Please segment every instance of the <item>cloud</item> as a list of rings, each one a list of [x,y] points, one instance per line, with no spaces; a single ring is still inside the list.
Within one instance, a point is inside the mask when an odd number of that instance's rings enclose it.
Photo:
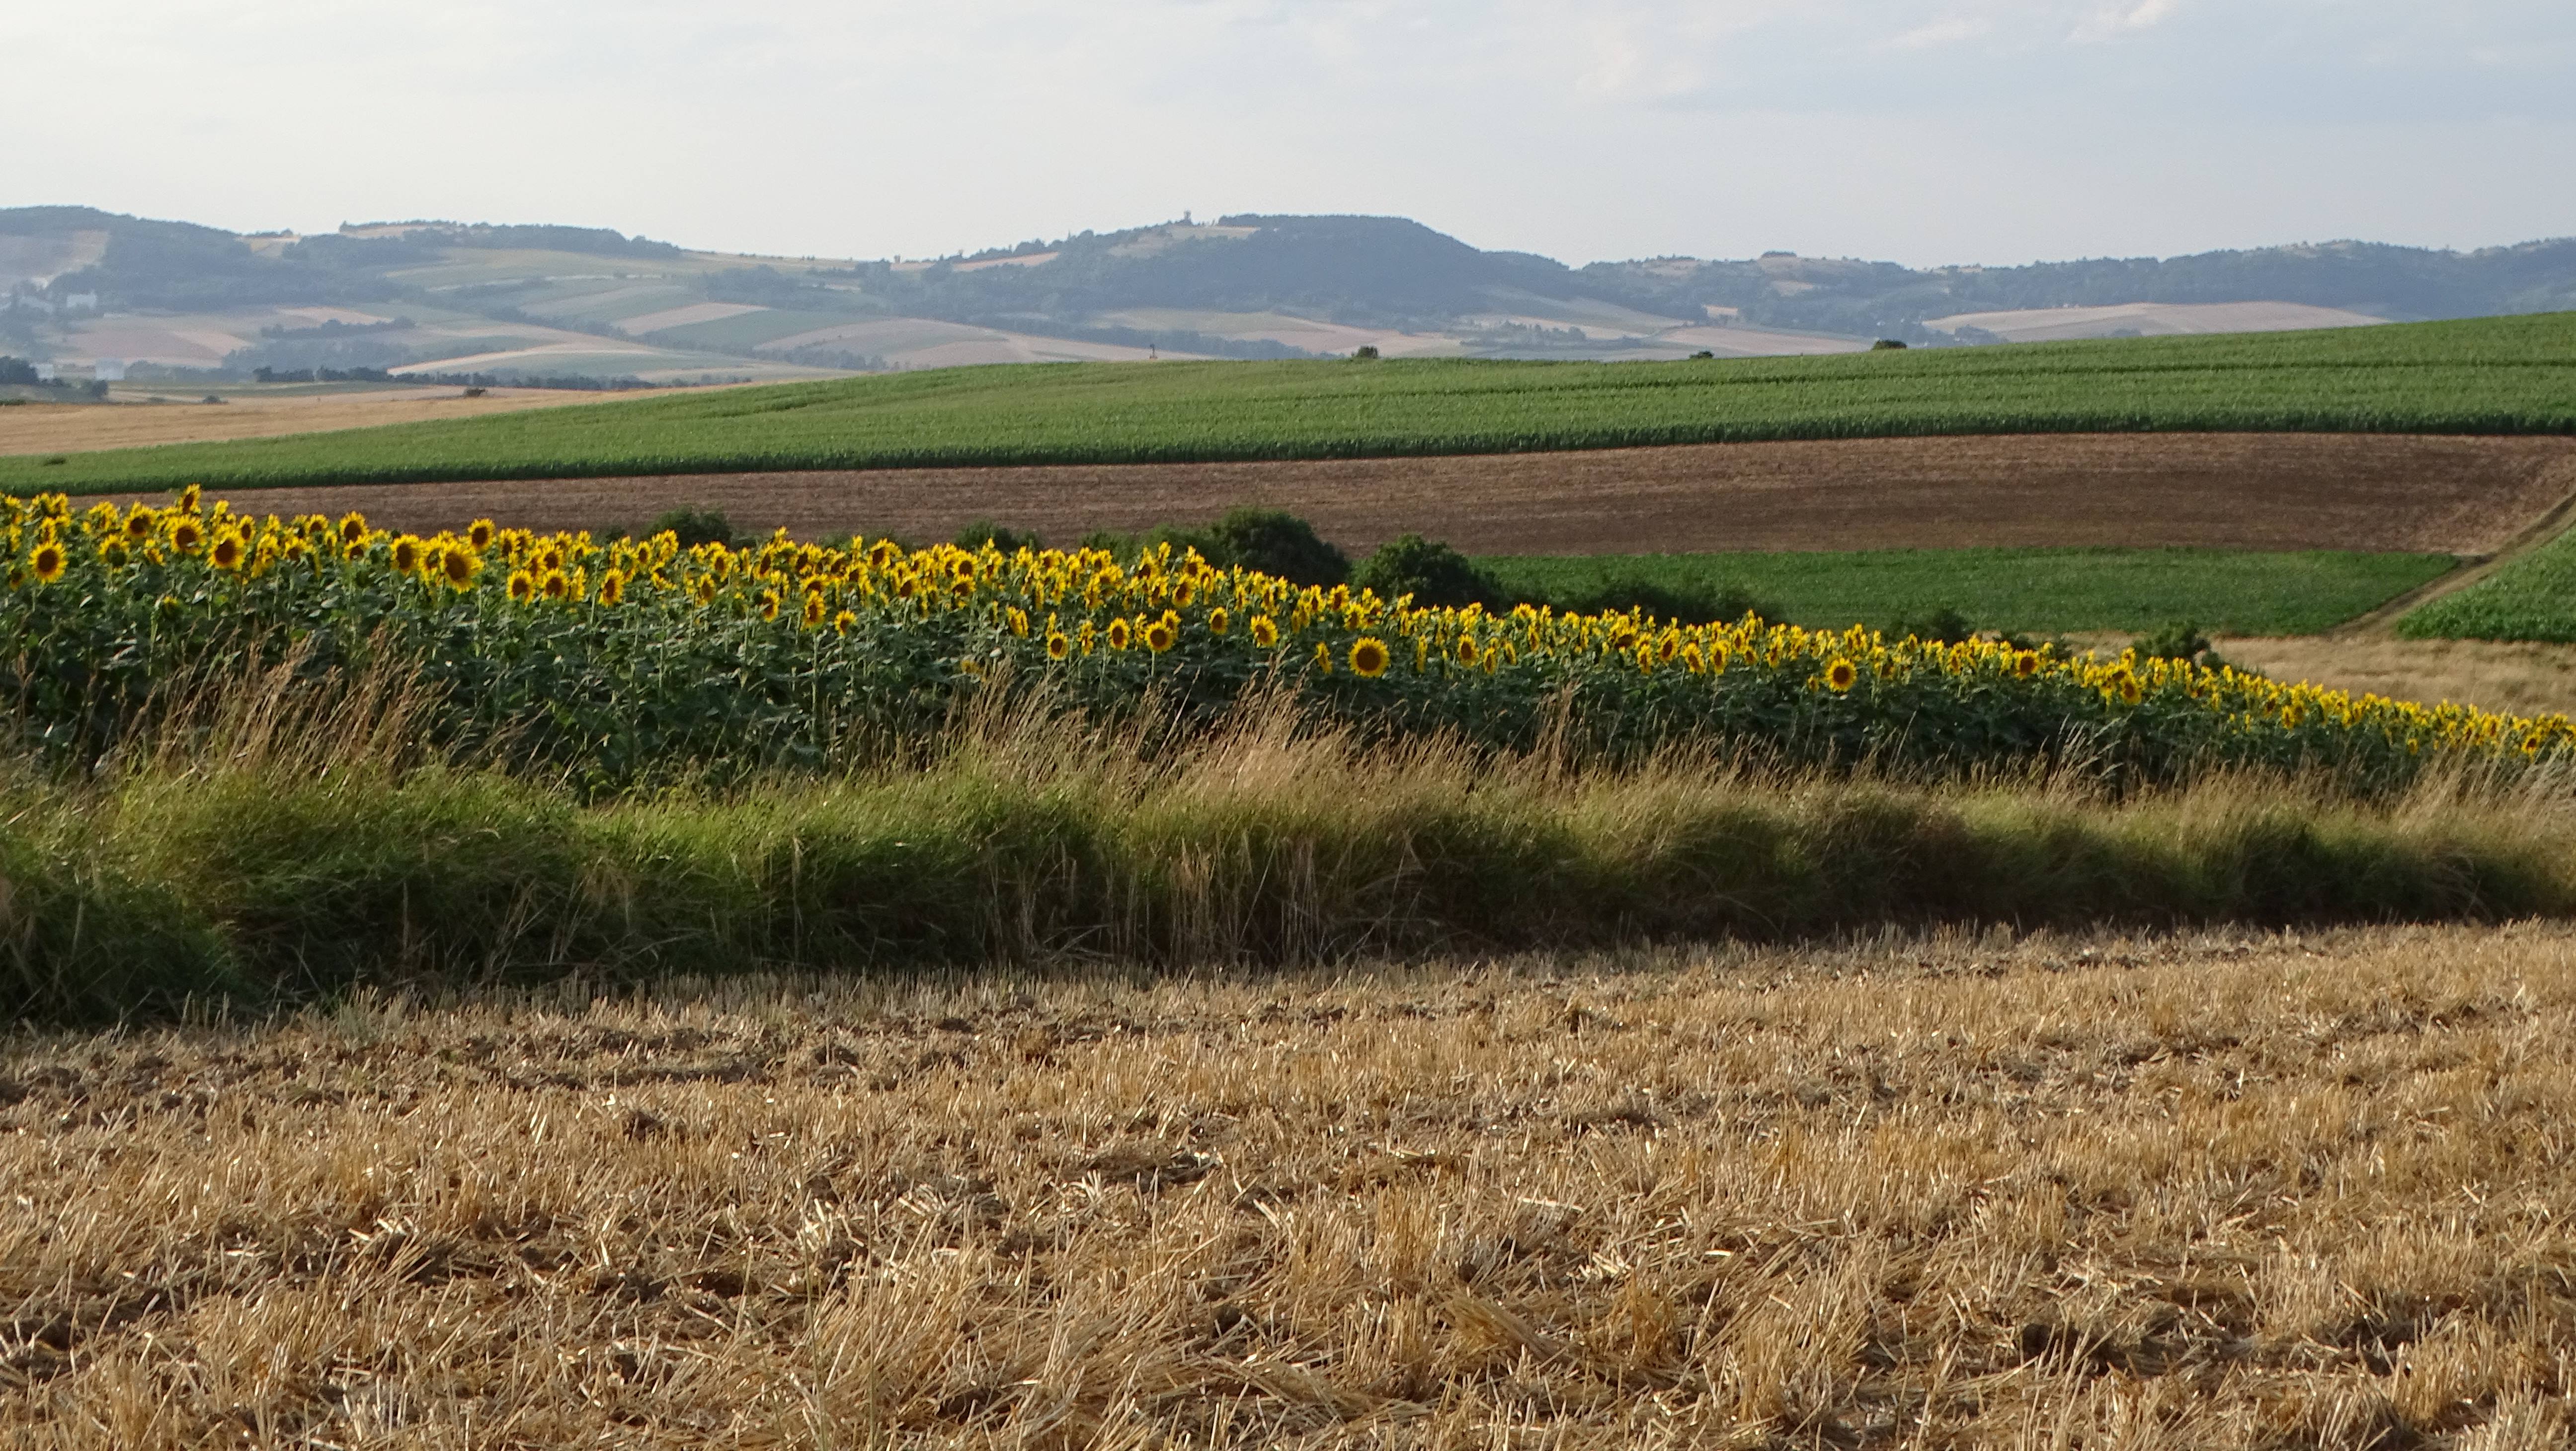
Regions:
[[[2103,41],[2125,34],[2154,27],[2172,16],[2179,7],[2179,0],[2142,0],[2134,5],[2122,0],[2117,4],[2102,8],[2076,26],[2069,39],[2079,42]]]
[[[1903,50],[1922,49],[1951,44],[1987,34],[1993,29],[1992,22],[1984,18],[1953,15],[1903,32],[1887,43],[1891,48]]]

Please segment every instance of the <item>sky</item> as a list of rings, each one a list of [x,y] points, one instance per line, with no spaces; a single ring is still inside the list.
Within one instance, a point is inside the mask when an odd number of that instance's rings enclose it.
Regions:
[[[619,0],[616,4],[534,0],[128,0],[116,6],[0,5],[0,206],[64,202],[253,231],[415,218],[597,225],[698,247],[797,256],[929,256],[1172,219],[1244,212],[1404,214],[1477,245],[1585,261],[1667,255],[1742,257],[1773,249],[1928,265],[2178,253],[2343,238],[2465,248],[2576,234],[2576,2],[2539,0],[1128,0],[1106,5],[1000,0]]]

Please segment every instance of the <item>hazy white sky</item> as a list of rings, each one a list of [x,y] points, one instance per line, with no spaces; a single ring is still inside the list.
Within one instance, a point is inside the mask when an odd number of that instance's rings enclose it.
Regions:
[[[1017,0],[627,0],[614,4],[537,0],[130,0],[118,5],[0,4],[0,205],[69,202],[250,230],[412,217],[597,224],[698,246],[794,254],[918,256],[1197,214],[1334,211],[1406,214],[1477,244],[1583,261],[1674,253],[1739,257],[1773,247],[1925,264],[2176,252],[2341,237],[2466,247],[2576,233],[2576,0],[1126,0],[1080,5]]]

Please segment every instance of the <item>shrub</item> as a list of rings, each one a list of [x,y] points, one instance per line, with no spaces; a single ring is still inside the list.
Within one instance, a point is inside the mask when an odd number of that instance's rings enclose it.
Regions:
[[[1410,594],[1416,608],[1462,608],[1473,603],[1496,609],[1509,603],[1499,586],[1453,547],[1409,533],[1383,545],[1355,570],[1351,579],[1353,586],[1374,592],[1380,599],[1391,600]]]
[[[1890,623],[1883,632],[1888,638],[1898,640],[1910,638],[1929,643],[1957,643],[1976,638],[1978,628],[1954,607],[1942,606],[1923,613],[1902,616]]]
[[[711,509],[703,510],[685,507],[667,511],[655,518],[641,533],[648,538],[666,532],[674,534],[683,549],[708,544],[738,546],[750,542],[737,532],[723,512]]]
[[[1239,506],[1229,512],[1207,531],[1210,546],[1200,552],[1217,566],[1250,569],[1302,585],[1328,587],[1348,581],[1351,563],[1340,549],[1320,538],[1306,520],[1282,511]]]
[[[1889,351],[1904,350],[1908,349],[1908,344],[1900,340],[1882,338],[1872,342],[1871,351]]]
[[[1043,547],[1039,536],[1033,532],[1016,531],[987,519],[980,519],[963,526],[951,541],[960,549],[980,550],[988,545],[1004,553],[1014,553],[1021,548],[1038,549]]]

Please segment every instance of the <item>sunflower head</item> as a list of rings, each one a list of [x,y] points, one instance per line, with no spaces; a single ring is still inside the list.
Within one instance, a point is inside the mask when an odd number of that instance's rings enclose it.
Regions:
[[[1859,672],[1856,666],[1849,659],[1837,658],[1828,665],[1824,677],[1826,685],[1835,692],[1846,692],[1856,684]]]
[[[1461,634],[1455,643],[1453,653],[1458,663],[1464,666],[1472,667],[1478,664],[1482,655],[1478,643],[1472,635]]]
[[[30,559],[29,566],[35,579],[42,583],[50,583],[60,578],[67,565],[67,553],[62,545],[52,540],[46,540],[38,545]]]
[[[818,591],[809,591],[803,596],[802,613],[803,623],[809,628],[818,626],[826,619],[827,607],[824,596]]]
[[[1122,617],[1111,621],[1105,633],[1105,641],[1112,650],[1122,650],[1127,649],[1132,637],[1132,628],[1126,618]]]
[[[405,575],[413,575],[420,571],[423,561],[423,542],[414,535],[404,534],[396,538],[391,548],[390,561],[396,572]]]
[[[1007,624],[1014,636],[1025,639],[1030,631],[1030,619],[1024,610],[1014,607],[1007,611]]]
[[[774,621],[780,613],[783,603],[777,590],[763,590],[759,597],[759,614],[764,621]]]
[[[1265,614],[1257,614],[1251,618],[1249,627],[1251,636],[1256,646],[1266,649],[1276,645],[1279,637],[1278,626],[1272,618]]]
[[[1051,631],[1046,638],[1045,644],[1047,655],[1051,661],[1064,661],[1071,652],[1071,642],[1067,636],[1060,631]]]
[[[857,622],[857,616],[851,610],[843,609],[834,615],[831,624],[837,635],[847,635]]]
[[[1149,650],[1157,654],[1169,651],[1177,642],[1177,629],[1169,619],[1157,619],[1147,624],[1142,632],[1144,641]]]
[[[204,543],[204,528],[193,516],[183,515],[172,524],[170,537],[172,546],[180,554],[195,554]]]
[[[525,569],[518,569],[511,573],[507,581],[507,592],[512,601],[524,604],[533,599],[536,591],[536,583],[533,576]]]
[[[613,568],[602,573],[596,594],[597,602],[605,607],[621,604],[627,581],[624,571]]]
[[[1197,590],[1194,580],[1187,576],[1183,576],[1174,583],[1171,593],[1172,600],[1181,607],[1187,607],[1192,604],[1196,596]]]
[[[337,529],[344,548],[354,549],[364,540],[368,532],[368,524],[363,514],[352,510],[338,521]]]
[[[490,518],[475,520],[468,528],[466,537],[468,542],[477,553],[490,548],[498,529]]]
[[[1364,678],[1376,678],[1383,675],[1391,663],[1391,655],[1385,642],[1373,636],[1364,636],[1353,643],[1349,650],[1348,659],[1351,670]]]
[[[138,503],[126,514],[123,525],[124,536],[131,542],[139,543],[150,536],[157,514],[147,506]]]
[[[2143,699],[2143,687],[2135,675],[2124,670],[2118,676],[2115,682],[2116,693],[2123,704],[2135,706]]]
[[[2040,663],[2038,652],[2025,650],[2016,652],[2012,664],[2013,674],[2019,678],[2030,678],[2037,673]]]
[[[202,496],[202,486],[194,482],[183,488],[178,494],[176,507],[183,512],[196,512],[199,508]]]
[[[209,552],[209,560],[218,569],[228,571],[237,570],[243,562],[246,552],[245,542],[237,531],[226,529],[217,533]]]
[[[438,572],[451,587],[462,589],[469,587],[481,563],[479,555],[469,549],[450,547],[444,551],[438,563]]]

